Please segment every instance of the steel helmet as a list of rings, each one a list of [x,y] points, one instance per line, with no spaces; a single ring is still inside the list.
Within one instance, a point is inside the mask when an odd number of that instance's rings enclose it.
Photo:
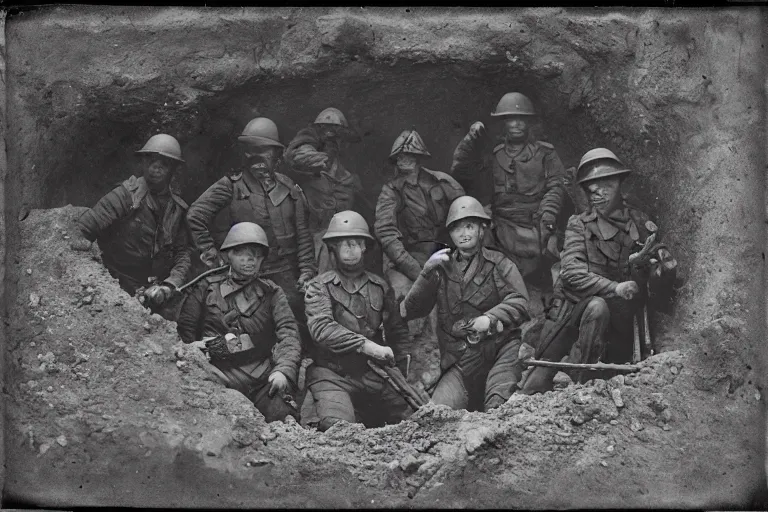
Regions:
[[[431,155],[427,150],[425,145],[418,133],[415,130],[411,129],[402,132],[396,139],[392,147],[389,157],[391,159],[400,153],[407,153],[431,157]]]
[[[314,122],[314,124],[323,124],[336,125],[341,126],[345,128],[349,128],[348,123],[343,113],[339,110],[333,107],[329,107],[322,111],[317,117]]]
[[[469,196],[460,196],[454,200],[450,206],[446,219],[446,227],[449,227],[452,223],[465,218],[477,218],[487,220],[491,220],[490,216],[485,211],[482,205],[476,198]]]
[[[170,135],[164,134],[158,134],[151,137],[140,150],[135,153],[147,153],[158,154],[163,156],[180,162],[185,162],[182,158],[180,145],[176,138]]]
[[[361,237],[375,240],[370,234],[368,225],[364,218],[358,212],[347,210],[335,214],[330,221],[326,234],[322,237],[323,241],[335,238],[348,237]]]
[[[610,176],[626,174],[631,172],[616,156],[613,152],[605,148],[595,148],[584,154],[578,166],[576,180],[577,184],[581,184],[585,182]]]
[[[521,93],[511,92],[504,95],[497,104],[495,111],[491,113],[491,116],[524,115],[535,115],[535,111],[531,100]]]
[[[265,231],[257,224],[249,222],[240,222],[231,227],[220,249],[222,251],[246,244],[257,244],[269,249],[269,245]]]
[[[285,147],[280,143],[278,129],[275,123],[271,120],[265,117],[259,117],[253,119],[247,124],[242,133],[238,138],[239,141],[246,142],[256,145],[265,146],[273,146],[283,148]]]

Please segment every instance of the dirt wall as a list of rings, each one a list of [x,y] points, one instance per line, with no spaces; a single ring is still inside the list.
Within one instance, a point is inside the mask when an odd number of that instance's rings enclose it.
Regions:
[[[585,150],[601,145],[617,152],[636,172],[629,184],[637,201],[656,218],[679,261],[685,282],[670,310],[653,318],[661,347],[679,351],[689,373],[675,385],[662,379],[638,395],[638,404],[653,412],[651,393],[665,389],[680,410],[672,433],[656,425],[652,436],[640,441],[630,417],[615,419],[632,449],[609,485],[597,478],[586,486],[607,503],[690,504],[702,492],[703,504],[742,504],[762,482],[762,465],[754,454],[763,452],[764,224],[765,199],[764,11],[757,9],[638,10],[357,8],[281,9],[93,8],[58,7],[21,14],[7,24],[8,164],[5,199],[8,244],[7,311],[11,317],[29,314],[30,288],[61,278],[51,270],[29,276],[21,262],[51,262],[29,221],[42,230],[53,221],[33,209],[89,205],[135,169],[132,154],[152,133],[167,132],[179,137],[188,164],[181,191],[190,201],[232,166],[231,141],[251,117],[264,114],[277,122],[284,143],[328,105],[342,109],[363,140],[349,148],[349,167],[360,173],[372,203],[387,175],[384,162],[394,138],[402,129],[416,127],[434,156],[430,168],[447,171],[455,145],[475,119],[493,126],[489,113],[503,93],[515,89],[530,96],[541,113],[538,137],[554,144],[567,166],[575,165]],[[511,475],[523,464],[532,483],[540,477],[554,488],[593,478],[594,451],[603,449],[591,434],[583,448],[577,444],[546,466],[535,443],[499,466],[483,465],[491,481],[485,503],[594,505],[588,492],[575,498],[545,490],[539,483],[523,492]],[[13,416],[34,426],[47,420],[33,412],[19,383],[29,381],[37,352],[16,346],[23,342],[58,343],[60,324],[35,326],[17,323],[9,333],[12,360],[6,376]],[[43,442],[30,441],[21,424],[7,424],[19,477],[9,481],[6,495],[26,497],[35,478],[54,478],[46,468],[52,459],[59,465],[76,450],[69,444],[62,459],[50,431]],[[476,469],[454,470],[442,477],[444,496],[460,496],[477,481]],[[343,497],[357,482],[342,470],[331,479],[341,505],[367,503],[365,488]],[[414,492],[404,478],[373,497],[401,504],[409,493],[434,506],[437,494]],[[462,441],[461,415],[441,413],[444,421],[430,430],[449,428],[448,446]],[[220,466],[204,457],[207,477],[221,481],[221,471],[243,454],[234,449]],[[513,428],[514,406],[497,418],[507,433],[501,439],[531,431]],[[320,489],[305,475],[288,478],[283,470],[274,470],[310,494]],[[146,361],[147,378],[168,373],[167,363]],[[521,400],[533,425],[542,420],[534,410],[538,399]],[[93,481],[88,494],[65,494],[82,504],[101,492]],[[123,432],[127,444],[136,443],[137,429],[128,425]],[[399,443],[412,438],[406,426],[392,432]],[[73,291],[46,286],[47,292],[62,299]],[[77,481],[58,476],[55,485],[64,490]],[[166,460],[149,455],[147,464],[163,469]],[[64,414],[53,395],[49,415]],[[86,469],[94,462],[91,454],[77,461]],[[122,454],[123,445],[116,440],[109,453]],[[99,443],[84,436],[81,442],[93,450]],[[504,441],[497,448],[508,453],[515,444]],[[343,435],[368,442],[352,429]],[[22,458],[29,444],[38,456]],[[637,463],[640,470],[629,473],[623,466]],[[203,503],[216,503],[214,494],[204,495]],[[163,440],[158,450],[176,450]],[[51,503],[45,491],[34,498]],[[570,394],[548,399],[568,402]],[[57,448],[44,455],[41,444]],[[101,355],[97,340],[88,338]]]

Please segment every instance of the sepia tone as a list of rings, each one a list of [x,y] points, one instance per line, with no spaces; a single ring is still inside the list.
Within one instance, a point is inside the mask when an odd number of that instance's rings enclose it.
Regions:
[[[758,8],[674,10],[637,9],[255,8],[52,7],[17,13],[5,20],[2,77],[5,140],[2,292],[4,303],[4,501],[52,507],[103,505],[213,507],[748,507],[765,489],[764,333],[765,103],[765,11]],[[629,372],[574,383],[558,374],[551,393],[514,393],[483,413],[423,403],[423,391],[438,380],[441,354],[436,344],[416,338],[408,362],[396,361],[409,383],[387,374],[419,410],[396,424],[367,429],[360,423],[338,424],[324,432],[295,422],[269,422],[243,394],[219,384],[198,345],[181,343],[176,324],[144,308],[104,267],[95,245],[86,251],[71,250],[81,215],[122,182],[141,172],[134,153],[159,132],[178,139],[185,163],[172,188],[189,207],[220,179],[239,174],[237,139],[254,117],[273,120],[284,148],[328,106],[342,111],[352,136],[341,161],[359,180],[353,208],[366,220],[369,239],[384,240],[375,214],[381,193],[394,179],[391,160],[400,139],[431,156],[423,162],[453,201],[452,178],[456,149],[479,120],[495,145],[503,130],[491,112],[510,90],[525,94],[537,112],[532,137],[554,147],[566,171],[564,205],[557,215],[557,232],[588,206],[575,172],[583,155],[593,148],[609,148],[632,172],[621,186],[629,201],[651,217],[677,262],[677,289],[654,303],[649,320],[656,352]],[[370,294],[380,293],[389,319],[397,311],[389,295],[403,298],[394,277],[383,275],[388,256],[378,247],[366,254]],[[307,257],[285,283],[284,311],[296,310],[309,265]],[[542,308],[528,307],[533,317],[515,341],[532,343],[542,328]],[[426,310],[423,319],[391,326],[392,332],[435,333]],[[219,262],[192,251],[189,279]],[[307,228],[316,245],[320,242],[331,216],[322,225]],[[359,351],[372,359],[386,359],[379,346]],[[310,331],[319,313],[308,305],[306,318]],[[313,378],[303,366],[296,380]]]

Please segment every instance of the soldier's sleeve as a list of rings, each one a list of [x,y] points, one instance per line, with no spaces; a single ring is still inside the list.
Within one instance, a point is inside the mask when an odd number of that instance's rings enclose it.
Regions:
[[[202,334],[202,326],[204,319],[204,287],[203,283],[199,283],[190,289],[185,290],[185,294],[177,321],[177,332],[184,343],[191,343],[201,338]]]
[[[504,327],[519,326],[530,318],[530,314],[528,310],[528,292],[521,275],[515,264],[505,257],[495,266],[493,277],[502,300],[499,304],[488,310],[485,314],[492,319],[492,327],[495,320],[501,321]]]
[[[449,205],[457,198],[466,195],[463,187],[457,180],[451,179],[442,182],[442,187],[445,193]]]
[[[115,222],[124,217],[129,213],[131,206],[131,199],[130,195],[121,184],[101,198],[94,207],[84,212],[78,220],[78,225],[84,238],[92,242],[98,238]]]
[[[388,185],[384,185],[377,201],[375,217],[374,232],[388,258],[392,261],[396,269],[412,280],[416,280],[421,270],[421,265],[406,250],[402,242],[402,235],[397,226],[397,211],[399,203],[399,199],[393,189]]]
[[[195,201],[191,204],[187,213],[187,222],[193,243],[202,255],[213,249],[217,249],[208,228],[211,222],[219,212],[231,203],[233,196],[233,185],[230,179],[224,177],[212,185]]]
[[[317,279],[312,279],[309,284],[305,296],[305,304],[308,329],[313,340],[318,344],[337,354],[344,354],[358,352],[367,339],[363,336],[348,329],[334,320],[331,298],[325,285]]]
[[[285,152],[286,162],[295,173],[299,179],[308,177],[319,176],[320,172],[323,168],[312,165],[322,157],[323,153],[319,152],[316,147],[309,143],[304,143],[298,146],[289,145]]]
[[[296,186],[298,194],[295,203],[295,214],[297,245],[298,250],[297,255],[300,273],[312,276],[316,274],[314,242],[309,230],[309,210],[306,199],[300,188]]]
[[[301,347],[297,322],[291,309],[284,291],[278,287],[272,298],[272,311],[275,327],[277,342],[272,350],[272,356],[275,363],[274,371],[281,371],[295,386],[298,381],[298,374],[301,357]]]
[[[564,247],[561,256],[561,277],[571,291],[576,292],[582,299],[591,296],[607,296],[614,293],[618,283],[600,275],[589,271],[588,265],[586,241],[584,235],[585,227],[578,215],[573,215],[569,219],[565,235]]]
[[[388,346],[392,347],[396,357],[400,349],[410,344],[409,330],[406,321],[400,316],[399,307],[395,297],[394,290],[388,285],[385,296],[385,308],[384,331]]]
[[[430,313],[436,302],[438,290],[441,280],[441,275],[437,269],[425,275],[424,272],[421,272],[404,299],[406,311],[406,320],[409,320],[426,316]]]
[[[173,266],[168,277],[163,281],[171,284],[175,289],[183,284],[187,278],[191,267],[191,250],[188,230],[185,216],[183,216],[180,222],[175,235],[172,247]]]
[[[479,176],[483,175],[482,171],[485,165],[483,154],[484,145],[481,138],[474,139],[467,134],[459,143],[454,152],[450,173],[462,187],[467,194],[475,196],[475,183]]]
[[[545,175],[546,183],[545,187],[546,191],[540,204],[538,212],[539,217],[545,213],[550,213],[557,216],[562,208],[567,191],[565,187],[566,175],[565,168],[556,151],[552,150],[543,160],[545,171]]]

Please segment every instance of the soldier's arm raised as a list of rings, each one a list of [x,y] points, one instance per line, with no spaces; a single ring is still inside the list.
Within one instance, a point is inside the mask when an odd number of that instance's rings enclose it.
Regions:
[[[131,197],[127,190],[121,184],[101,198],[94,207],[84,212],[78,220],[78,225],[83,237],[92,243],[115,222],[124,217],[130,212],[131,204]]]
[[[439,270],[435,269],[427,273],[421,272],[404,299],[405,319],[409,320],[423,317],[428,315],[434,306],[437,300],[437,295],[440,284],[442,278]]]
[[[548,214],[556,218],[563,206],[566,194],[565,185],[565,167],[561,161],[556,151],[551,151],[548,155],[544,157],[544,174],[546,181],[546,190],[539,206],[539,217]]]
[[[467,134],[459,143],[454,152],[450,173],[462,187],[466,191],[472,190],[474,182],[477,178],[481,170],[484,166],[483,151],[487,138],[483,124],[479,122],[475,122],[472,126]]]
[[[289,144],[284,153],[285,161],[300,181],[304,179],[319,175],[324,168],[329,158],[327,154],[319,151],[320,146],[320,142],[311,128],[303,128]]]
[[[402,235],[397,226],[397,211],[399,204],[399,199],[393,189],[388,185],[384,185],[377,201],[374,228],[375,234],[388,258],[392,261],[396,269],[412,280],[416,280],[421,270],[421,265],[406,250],[402,242]]]
[[[278,287],[272,297],[272,313],[275,324],[275,332],[277,341],[272,350],[272,354],[275,364],[274,370],[283,373],[295,386],[298,381],[298,374],[301,357],[301,347],[297,322],[290,308],[285,292]]]
[[[503,297],[501,302],[487,311],[485,315],[492,319],[491,326],[496,321],[501,321],[504,327],[519,326],[530,318],[530,314],[528,310],[528,293],[520,272],[512,262],[505,258],[496,265],[493,276],[499,295]]]
[[[578,215],[574,215],[569,219],[565,236],[564,248],[561,254],[561,279],[574,291],[583,297],[592,296],[609,296],[615,293],[618,283],[600,275],[589,271],[587,260],[587,248],[584,234],[585,228]]]
[[[229,178],[224,177],[212,185],[195,201],[191,204],[187,213],[187,221],[193,242],[203,257],[211,254],[217,249],[209,230],[211,222],[219,212],[231,203],[233,196],[233,183]]]
[[[334,353],[343,354],[361,352],[363,347],[369,339],[350,330],[335,321],[333,314],[331,298],[325,284],[321,282],[317,278],[310,281],[305,296],[305,303],[308,329],[313,340]]]

